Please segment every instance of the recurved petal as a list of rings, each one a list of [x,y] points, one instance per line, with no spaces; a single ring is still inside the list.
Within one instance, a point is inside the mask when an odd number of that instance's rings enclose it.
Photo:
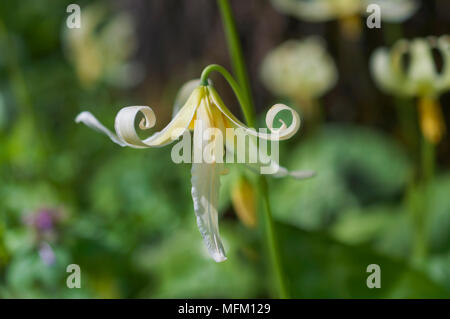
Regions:
[[[184,130],[188,128],[194,116],[203,94],[201,89],[195,89],[185,104],[167,126],[162,130],[143,140],[137,134],[135,127],[135,120],[138,113],[142,113],[144,116],[139,125],[140,129],[150,129],[155,125],[156,119],[153,111],[150,107],[144,106],[132,106],[121,109],[117,115],[115,121],[115,127],[118,137],[127,143],[128,146],[136,148],[155,147],[159,147],[164,146],[172,142],[183,134]]]
[[[391,63],[391,58],[389,52],[386,48],[378,48],[373,54],[370,60],[370,69],[376,83],[381,89],[390,93],[395,93],[399,88],[397,77],[394,73]]]
[[[115,143],[123,147],[128,145],[126,143],[121,140],[113,133],[98,121],[96,117],[89,112],[86,111],[79,113],[75,120],[76,123],[83,123],[87,126],[106,135]]]
[[[203,163],[193,163],[191,171],[192,176],[191,180],[192,184],[192,195],[197,222],[198,227],[210,255],[217,262],[222,262],[227,260],[219,232],[218,221],[218,206],[220,182],[220,174],[223,170],[223,164],[215,163],[211,164]]]
[[[446,91],[450,89],[450,35],[445,35],[440,37],[437,41],[437,47],[441,53],[443,58],[443,69],[441,74],[436,84],[437,89],[440,93]]]
[[[411,65],[409,69],[408,78],[413,84],[416,88],[416,90],[420,90],[422,91],[417,93],[428,93],[428,92],[434,84],[437,77],[437,74],[432,53],[429,39],[423,39],[419,38],[414,40],[410,43],[411,61]]]
[[[276,104],[270,108],[266,115],[266,124],[271,133],[263,133],[257,132],[254,128],[250,128],[236,118],[227,108],[215,90],[215,89],[209,86],[208,88],[212,102],[222,113],[230,123],[232,127],[239,128],[249,135],[268,140],[274,140],[279,141],[288,139],[296,133],[300,127],[300,118],[297,112],[291,108],[283,104]],[[284,110],[289,111],[292,117],[292,122],[288,127],[283,120],[279,119],[281,126],[275,129],[274,125],[275,119],[279,112]]]

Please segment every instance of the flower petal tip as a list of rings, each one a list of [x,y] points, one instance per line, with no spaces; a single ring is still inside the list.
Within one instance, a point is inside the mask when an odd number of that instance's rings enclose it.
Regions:
[[[77,123],[83,122],[84,121],[94,116],[89,112],[85,111],[84,111],[80,113],[76,116],[75,121]]]
[[[289,175],[297,179],[305,179],[314,177],[316,174],[316,172],[311,170],[303,170],[299,171],[293,171],[289,172]]]
[[[218,253],[215,254],[211,256],[213,258],[215,262],[219,263],[223,262],[227,260],[227,257],[225,255]]]
[[[102,133],[106,135],[115,143],[123,147],[127,145],[112,132],[99,122],[97,118],[91,113],[87,111],[83,111],[76,116],[75,121],[76,123],[80,123],[80,122],[84,124],[92,129]]]

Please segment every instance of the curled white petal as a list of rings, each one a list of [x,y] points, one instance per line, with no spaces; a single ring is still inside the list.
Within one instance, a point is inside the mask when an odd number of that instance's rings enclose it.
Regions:
[[[195,114],[197,108],[205,92],[199,89],[194,91],[181,109],[166,127],[162,130],[143,140],[139,138],[135,128],[135,121],[138,114],[140,113],[144,116],[139,123],[139,128],[145,130],[154,127],[156,120],[155,114],[151,108],[147,106],[131,106],[122,108],[117,115],[115,121],[115,128],[117,136],[105,127],[89,112],[82,112],[76,117],[76,122],[82,122],[88,126],[109,136],[112,141],[122,146],[127,146],[135,148],[158,147],[164,146],[172,142],[182,135],[184,130],[188,128]]]
[[[136,116],[140,113],[142,113],[144,117],[139,124],[140,129],[144,130],[152,128],[156,124],[156,119],[155,115],[153,111],[150,107],[146,106],[130,106],[122,108],[116,116],[115,123],[115,129],[117,134],[120,139],[124,141],[130,146],[136,148],[143,148],[151,146],[142,141],[137,134],[135,127],[135,122]],[[159,133],[155,133],[152,137],[153,137]]]
[[[297,132],[300,127],[300,118],[297,112],[291,108],[286,105],[282,104],[276,104],[270,108],[266,116],[266,124],[269,129],[272,133],[275,133],[279,136],[279,140],[289,139],[291,137]],[[278,128],[274,128],[273,124],[274,124],[275,119],[279,112],[284,111],[282,110],[287,110],[291,113],[292,117],[292,122],[288,127],[283,120],[279,120],[282,125]]]
[[[277,104],[271,107],[266,116],[266,123],[271,133],[262,133],[258,132],[253,128],[249,128],[235,117],[227,108],[215,90],[215,89],[209,86],[208,89],[213,103],[222,113],[235,127],[243,129],[248,134],[262,139],[278,141],[288,139],[296,133],[300,127],[300,118],[297,112],[291,108],[283,104]],[[274,121],[279,112],[286,110],[290,112],[292,117],[292,123],[288,126],[281,120],[279,120],[282,125],[278,128],[274,128]]]
[[[138,135],[135,128],[135,121],[138,114],[140,113],[144,116],[138,125],[141,130],[146,130],[154,127],[156,120],[155,114],[151,108],[147,106],[130,106],[121,109],[117,115],[115,121],[115,129],[117,134],[120,139],[127,143],[128,146],[135,148],[157,147],[161,147],[171,143],[181,135],[183,131],[178,129],[185,129],[188,127],[194,116],[196,105],[192,105],[182,109],[164,129],[143,140]],[[176,134],[172,133],[179,132]]]
[[[79,113],[75,120],[76,123],[82,123],[89,127],[106,135],[115,143],[123,147],[128,145],[126,143],[121,140],[113,133],[98,121],[96,117],[89,112],[86,111]]]
[[[160,147],[169,144],[183,134],[184,130],[179,129],[187,129],[194,117],[197,108],[204,95],[202,88],[197,88],[192,93],[184,105],[181,109],[164,129],[143,140],[137,134],[135,127],[135,121],[138,113],[142,113],[144,117],[139,124],[140,128],[145,130],[153,127],[156,122],[156,118],[152,109],[147,106],[132,106],[121,109],[117,115],[115,121],[115,127],[118,137],[125,141],[131,147],[137,148],[154,147]]]

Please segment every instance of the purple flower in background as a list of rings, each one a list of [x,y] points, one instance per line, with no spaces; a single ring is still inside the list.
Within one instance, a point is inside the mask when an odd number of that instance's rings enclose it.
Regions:
[[[59,221],[61,213],[58,209],[51,209],[46,208],[35,211],[33,214],[26,216],[24,220],[26,224],[31,226],[39,233],[47,233],[53,231],[55,224]]]
[[[45,265],[50,266],[54,264],[56,260],[56,257],[53,249],[50,245],[50,243],[55,243],[58,236],[57,227],[63,216],[63,212],[59,209],[55,208],[41,208],[28,215],[23,218],[23,222],[27,225],[34,234],[35,238],[35,245],[41,260]]]
[[[38,230],[47,231],[47,230],[51,230],[53,226],[53,218],[54,212],[49,210],[42,210],[35,216],[34,221],[34,225]]]

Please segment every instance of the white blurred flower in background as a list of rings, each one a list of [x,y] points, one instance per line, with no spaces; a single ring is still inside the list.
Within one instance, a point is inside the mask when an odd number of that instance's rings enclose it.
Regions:
[[[78,77],[83,86],[90,87],[99,81],[102,80],[113,86],[124,87],[135,86],[143,77],[143,73],[142,69],[137,62],[130,60],[137,47],[137,42],[132,17],[126,13],[119,13],[111,15],[105,7],[98,5],[92,5],[87,7],[83,7],[81,11],[82,27],[78,29],[70,29],[64,26],[63,37],[65,52],[68,58],[74,65]]]
[[[305,116],[310,116],[317,100],[328,91],[336,84],[338,77],[337,69],[332,57],[326,50],[324,41],[318,37],[310,37],[303,40],[288,40],[267,54],[263,61],[261,68],[261,74],[262,80],[265,85],[273,94],[291,99],[300,107]]]

